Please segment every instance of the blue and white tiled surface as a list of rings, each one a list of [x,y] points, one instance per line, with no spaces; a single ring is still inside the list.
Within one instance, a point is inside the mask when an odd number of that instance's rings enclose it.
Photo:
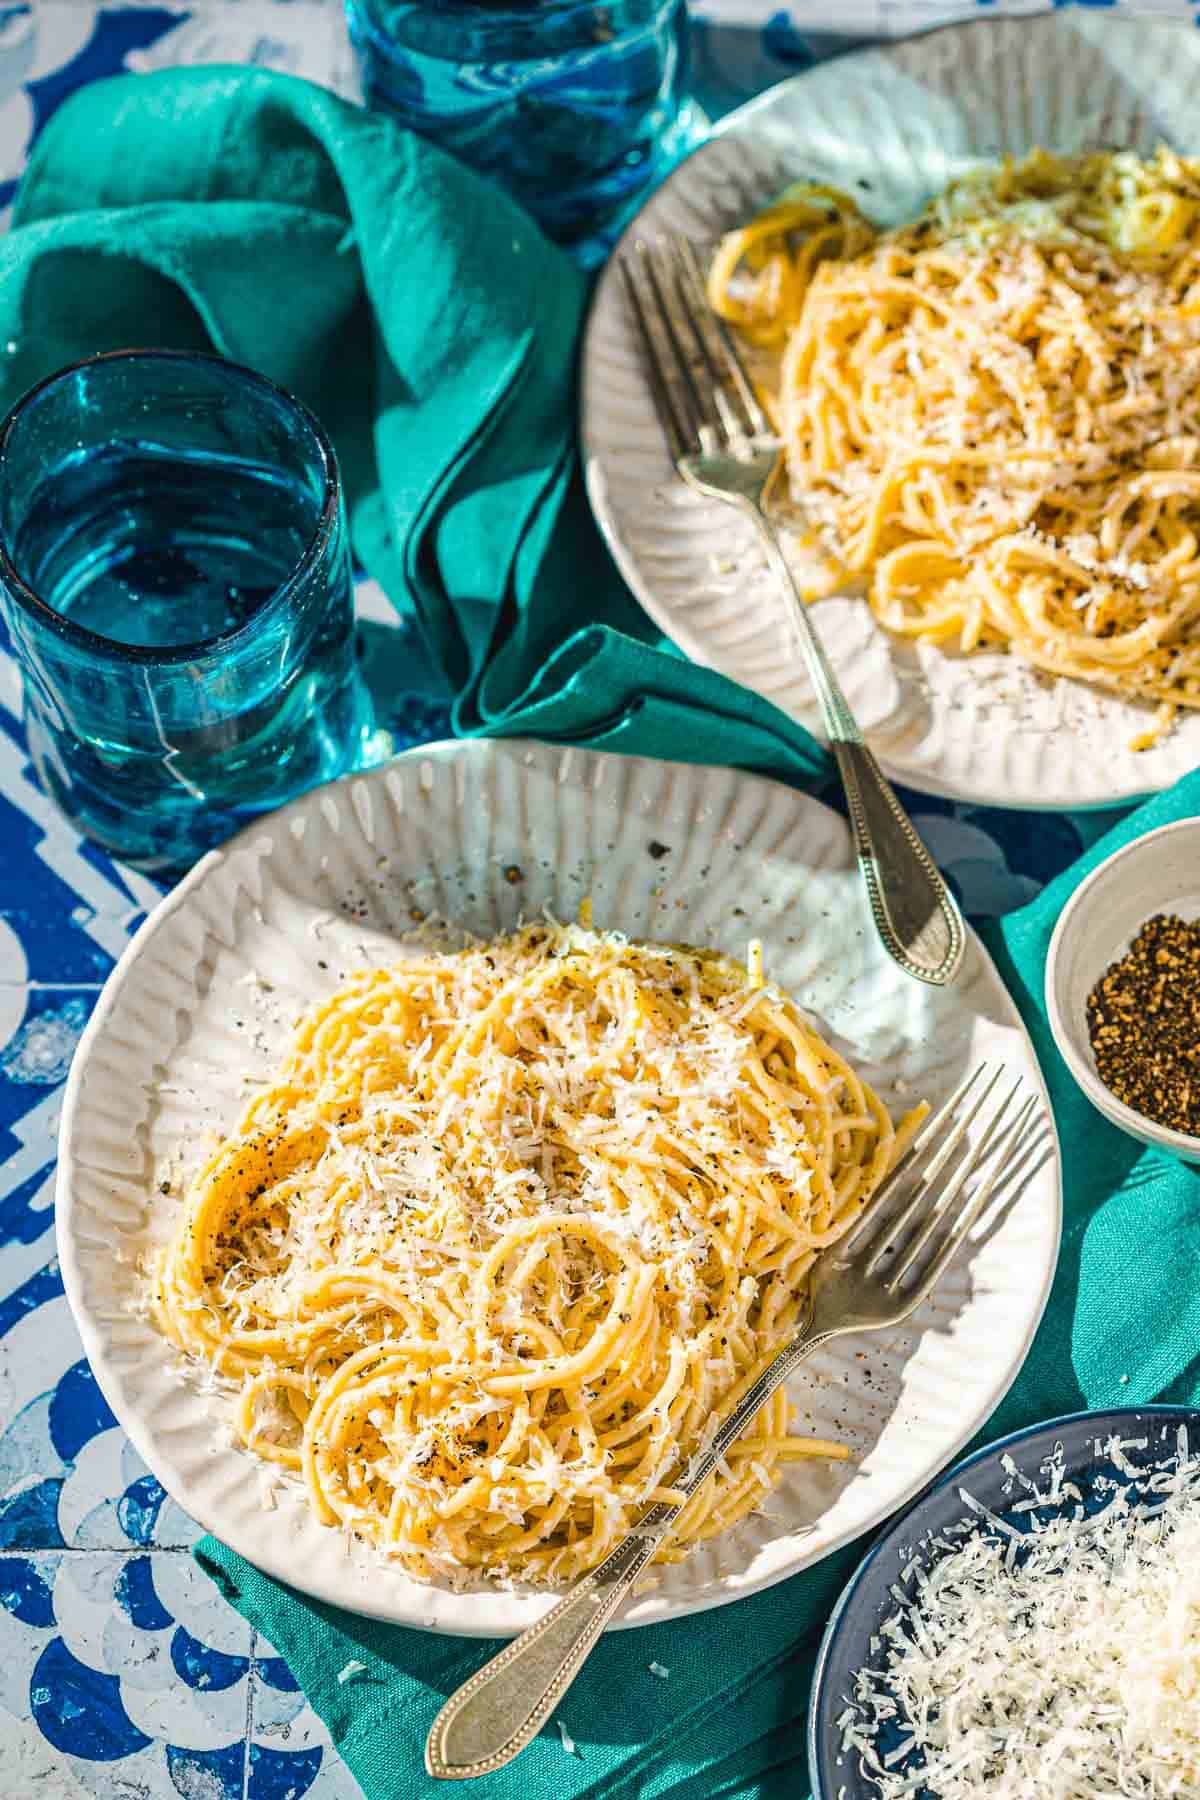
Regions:
[[[358,1791],[279,1658],[219,1596],[188,1554],[199,1530],[166,1496],[125,1440],[93,1382],[66,1307],[54,1251],[52,1210],[55,1140],[61,1091],[73,1049],[103,981],[158,891],[78,840],[37,788],[24,750],[16,669],[0,643],[0,1800],[353,1800]],[[34,136],[65,96],[81,83],[123,70],[212,60],[265,62],[349,90],[351,77],[337,0],[224,0],[224,4],[95,6],[92,0],[37,0],[0,7],[0,226]],[[705,104],[718,111],[838,45],[833,30],[887,32],[968,12],[952,0],[820,0],[820,7],[755,0],[697,0],[697,84]],[[915,821],[974,915],[996,914],[1029,898],[1094,836],[1104,821],[1025,816],[913,799]],[[394,706],[397,744],[444,734],[446,713],[436,696],[412,691]],[[368,612],[386,620],[386,605],[377,594]],[[407,664],[398,639],[388,669]]]

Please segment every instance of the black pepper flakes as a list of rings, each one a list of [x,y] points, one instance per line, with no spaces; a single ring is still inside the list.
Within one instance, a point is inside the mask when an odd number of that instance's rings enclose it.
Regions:
[[[1200,1136],[1200,922],[1189,922],[1172,915],[1157,914],[1144,923],[1125,956],[1110,966],[1089,994],[1086,1010],[1089,1037],[1099,1077],[1119,1100],[1160,1125],[1181,1132]]]

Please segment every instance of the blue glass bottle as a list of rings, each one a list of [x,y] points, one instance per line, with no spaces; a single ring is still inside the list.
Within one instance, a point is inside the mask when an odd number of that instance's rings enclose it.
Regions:
[[[343,502],[333,449],[313,415],[268,380],[217,357],[165,350],[102,354],[53,376],[20,401],[0,430],[0,607],[22,670],[28,743],[42,783],[76,826],[116,857],[152,872],[174,873],[244,822],[323,780],[374,759],[377,746],[356,656],[353,591]]]
[[[696,118],[686,103],[688,71],[687,0],[396,0],[346,0],[367,103],[392,113],[513,193],[555,240],[577,247],[613,225],[645,186],[690,146],[697,133]]]

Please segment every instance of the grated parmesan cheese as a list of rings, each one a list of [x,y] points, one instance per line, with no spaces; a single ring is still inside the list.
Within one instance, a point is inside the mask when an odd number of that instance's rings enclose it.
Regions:
[[[1093,1477],[1089,1513],[1075,1484],[1064,1480],[1061,1447],[1043,1467],[1041,1489],[1005,1458],[1006,1487],[1027,1492],[1004,1519],[960,1489],[971,1518],[913,1551],[893,1595],[898,1604],[872,1641],[873,1664],[856,1672],[851,1699],[837,1719],[844,1750],[856,1752],[862,1773],[883,1800],[928,1793],[945,1800],[1191,1800],[1200,1793],[1200,1459],[1191,1455],[1183,1428],[1173,1455],[1144,1463],[1132,1459],[1149,1441],[1112,1438],[1095,1449],[1111,1471]]]

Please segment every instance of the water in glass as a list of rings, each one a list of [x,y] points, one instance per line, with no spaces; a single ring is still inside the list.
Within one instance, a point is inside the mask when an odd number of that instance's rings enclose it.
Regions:
[[[344,515],[332,451],[312,416],[262,378],[213,358],[157,352],[93,359],[53,379],[21,402],[0,434],[0,581],[7,624],[23,668],[29,745],[44,784],[79,828],[137,867],[174,870],[250,817],[337,773],[371,760],[373,733],[355,655],[352,587]]]

